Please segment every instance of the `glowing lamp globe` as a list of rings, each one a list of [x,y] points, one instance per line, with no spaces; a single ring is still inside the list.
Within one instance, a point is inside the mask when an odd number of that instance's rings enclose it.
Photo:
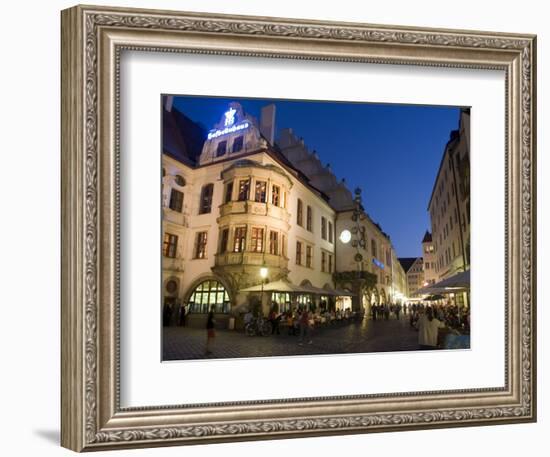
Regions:
[[[350,231],[346,229],[342,231],[339,237],[340,241],[345,244],[349,243],[350,239],[351,241],[351,236],[352,236]]]
[[[264,280],[267,277],[268,273],[268,268],[266,267],[261,267],[260,270],[260,275]]]

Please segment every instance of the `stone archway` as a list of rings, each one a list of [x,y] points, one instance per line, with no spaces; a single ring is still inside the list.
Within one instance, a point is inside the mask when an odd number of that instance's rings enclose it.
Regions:
[[[229,322],[230,314],[234,300],[233,292],[224,280],[218,276],[209,274],[199,277],[192,283],[184,293],[182,303],[188,307],[188,314],[187,314],[189,325],[195,327],[202,327],[206,321],[208,310],[212,309],[216,315],[216,319],[223,327]]]
[[[373,287],[371,290],[371,304],[374,305],[374,304],[379,305],[380,303],[380,296],[376,287]]]
[[[387,300],[386,293],[384,289],[385,288],[381,288],[380,293],[380,303],[387,304]]]
[[[363,311],[364,312],[366,316],[370,316],[371,312],[371,290],[367,289],[363,291],[361,298],[361,304]]]

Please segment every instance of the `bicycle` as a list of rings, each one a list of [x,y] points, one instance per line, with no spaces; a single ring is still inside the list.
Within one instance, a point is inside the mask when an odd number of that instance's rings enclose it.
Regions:
[[[255,336],[257,335],[261,336],[265,336],[271,334],[272,326],[270,322],[265,319],[261,317],[254,319],[245,325],[245,334],[248,336]]]

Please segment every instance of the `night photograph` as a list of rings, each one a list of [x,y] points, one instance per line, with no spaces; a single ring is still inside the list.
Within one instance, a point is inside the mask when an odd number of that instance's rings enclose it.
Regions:
[[[470,349],[470,109],[466,107],[382,104],[322,101],[162,95],[161,100],[162,137],[161,141],[162,255],[162,286],[160,304],[163,361],[454,349]]]

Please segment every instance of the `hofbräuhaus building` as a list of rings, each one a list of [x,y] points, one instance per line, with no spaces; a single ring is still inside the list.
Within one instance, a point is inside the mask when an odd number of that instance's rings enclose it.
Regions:
[[[265,314],[275,302],[280,311],[297,306],[344,308],[368,311],[371,303],[395,301],[404,295],[398,280],[403,272],[395,272],[399,264],[389,238],[365,213],[359,225],[351,219],[354,199],[344,182],[336,180],[329,167],[321,165],[319,158],[289,131],[284,131],[275,143],[275,105],[264,107],[259,121],[243,111],[241,104],[231,103],[220,116],[220,120],[208,133],[172,106],[171,97],[167,97],[164,104],[162,169],[163,257],[162,287],[163,305],[176,310],[182,305],[187,306],[190,323],[203,321],[209,309],[213,309],[220,322],[228,322],[255,299]],[[363,241],[344,243],[338,237],[347,229],[361,234]],[[360,263],[352,259],[359,250],[364,251]]]

